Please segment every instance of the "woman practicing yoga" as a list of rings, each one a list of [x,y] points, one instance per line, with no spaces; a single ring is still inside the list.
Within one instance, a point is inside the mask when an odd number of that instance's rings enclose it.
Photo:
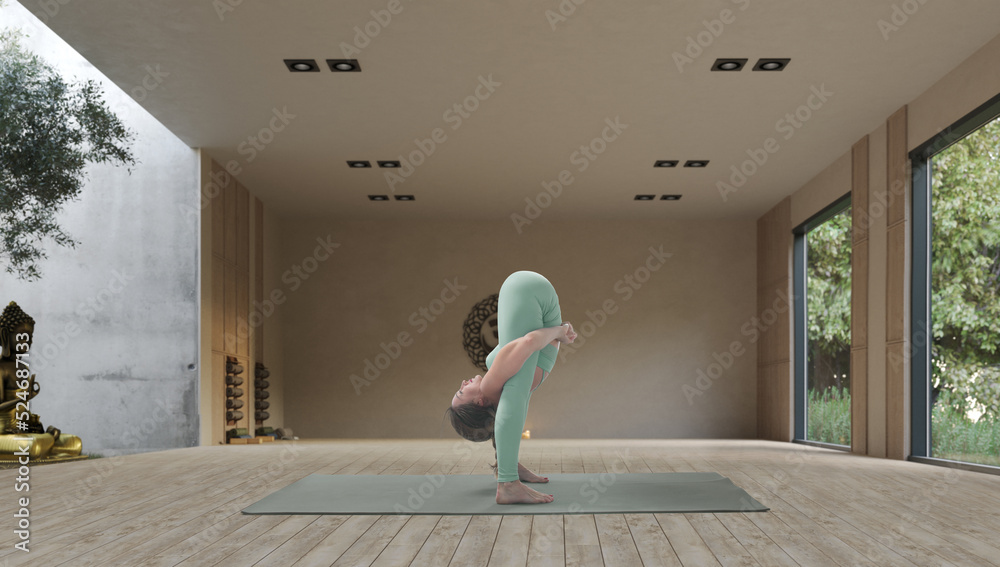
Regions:
[[[497,463],[491,466],[498,480],[496,502],[500,504],[553,502],[554,497],[524,486],[521,482],[548,482],[547,478],[540,477],[518,463],[519,447],[531,394],[553,369],[560,344],[573,342],[577,336],[569,323],[562,323],[558,297],[552,285],[543,275],[530,271],[519,271],[510,275],[501,286],[498,303],[499,344],[486,358],[487,373],[462,382],[447,412],[456,431],[464,438],[478,442],[492,439]]]

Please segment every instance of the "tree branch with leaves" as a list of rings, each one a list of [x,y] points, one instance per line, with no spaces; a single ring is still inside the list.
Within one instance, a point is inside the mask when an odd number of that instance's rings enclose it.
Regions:
[[[135,165],[130,145],[134,135],[106,105],[100,86],[95,80],[67,83],[50,64],[23,48],[20,30],[7,29],[0,31],[0,257],[4,260],[6,271],[28,281],[40,279],[39,261],[48,257],[41,245],[46,237],[63,246],[74,247],[78,243],[58,225],[55,216],[66,202],[78,198],[85,183],[85,166],[96,163]]]

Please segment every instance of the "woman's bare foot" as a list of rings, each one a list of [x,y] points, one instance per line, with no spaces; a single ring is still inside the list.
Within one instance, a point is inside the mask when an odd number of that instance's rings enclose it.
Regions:
[[[519,480],[523,482],[540,483],[548,483],[548,477],[542,477],[534,473],[519,463],[518,464],[518,470]]]
[[[541,493],[523,485],[520,481],[514,481],[510,482],[498,482],[497,487],[496,503],[501,504],[528,503],[528,504],[553,502],[555,496]]]

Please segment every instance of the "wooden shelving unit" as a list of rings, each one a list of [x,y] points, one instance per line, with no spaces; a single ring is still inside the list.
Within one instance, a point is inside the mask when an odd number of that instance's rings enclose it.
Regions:
[[[263,328],[260,315],[252,317],[251,295],[260,303],[263,299],[263,206],[261,201],[251,195],[247,189],[217,163],[212,161],[212,178],[221,189],[209,202],[206,217],[211,218],[211,280],[212,284],[211,311],[212,368],[211,373],[212,411],[211,420],[212,444],[227,443],[227,432],[234,428],[245,428],[252,436],[255,422],[255,370],[263,357]],[[242,373],[230,373],[234,366],[242,367]],[[234,377],[242,378],[242,383],[238,385],[232,383]],[[234,397],[234,388],[241,392]]]

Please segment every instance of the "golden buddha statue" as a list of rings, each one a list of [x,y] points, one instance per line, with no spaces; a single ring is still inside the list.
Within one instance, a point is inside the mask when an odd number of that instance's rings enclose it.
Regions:
[[[30,401],[40,393],[40,387],[31,373],[32,361],[28,354],[31,346],[35,322],[12,300],[0,315],[0,390],[0,461],[9,461],[26,453],[34,463],[61,460],[74,460],[85,457],[80,456],[82,445],[80,438],[74,435],[63,434],[60,430],[52,426],[44,429],[38,415],[30,412]],[[19,357],[22,361],[19,367],[17,362]]]

